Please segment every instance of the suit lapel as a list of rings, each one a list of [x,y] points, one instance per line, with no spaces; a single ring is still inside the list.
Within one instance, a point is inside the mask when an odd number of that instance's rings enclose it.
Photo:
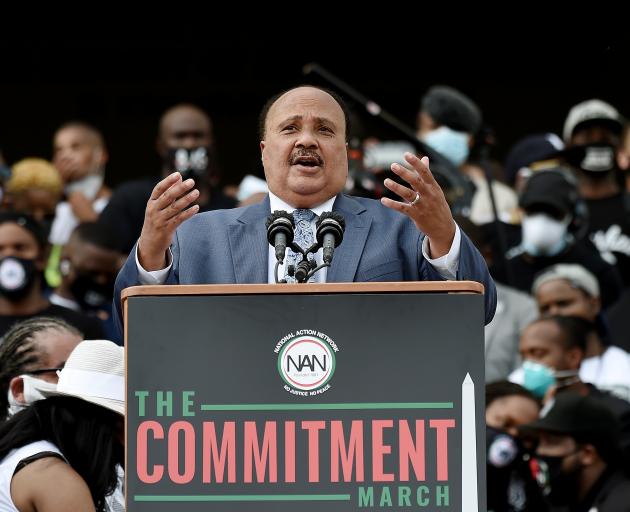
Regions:
[[[240,217],[233,223],[228,226],[229,239],[234,271],[237,284],[268,283],[268,262],[269,246],[267,241],[265,221],[270,212],[269,200],[268,196],[264,201],[245,209]]]
[[[339,195],[334,203],[333,210],[339,212],[344,216],[346,224],[343,241],[335,251],[332,264],[327,273],[327,282],[353,282],[357,269],[367,238],[372,220],[362,205],[357,201],[348,196]]]

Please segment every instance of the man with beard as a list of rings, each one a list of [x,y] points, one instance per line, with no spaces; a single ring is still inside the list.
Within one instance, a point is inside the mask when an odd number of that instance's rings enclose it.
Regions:
[[[400,202],[385,197],[380,201],[341,195],[348,173],[347,137],[348,116],[341,99],[329,92],[312,86],[301,86],[279,94],[267,102],[260,115],[261,156],[270,193],[263,202],[245,208],[208,212],[194,217],[200,207],[192,204],[200,197],[193,180],[183,180],[179,173],[168,176],[155,187],[148,202],[141,236],[117,279],[115,305],[120,312],[120,291],[127,286],[139,284],[246,283],[275,283],[275,250],[267,241],[265,222],[271,212],[281,210],[292,213],[297,227],[296,240],[302,240],[305,250],[312,242],[317,216],[332,210],[344,216],[346,226],[343,242],[336,251],[332,265],[311,277],[328,282],[377,281],[410,281],[455,279],[480,281],[485,285],[485,322],[492,320],[496,304],[496,291],[483,258],[455,223],[443,193],[430,171],[428,159],[405,153],[405,160],[411,169],[392,163],[392,170],[406,182],[405,186],[388,179],[384,185],[400,197]],[[323,258],[321,249],[312,256],[321,264]],[[285,264],[277,268],[284,276]],[[287,271],[287,280],[295,277]]]
[[[535,453],[546,471],[548,499],[554,510],[573,512],[630,512],[630,482],[621,471],[618,446],[619,424],[614,416],[606,406],[591,397],[569,392],[557,395],[550,409],[541,419],[520,428],[520,432],[525,435],[533,435],[539,442]]]
[[[0,338],[16,322],[37,316],[44,316],[61,318],[92,339],[103,338],[104,332],[98,319],[89,317],[84,314],[50,303],[43,293],[43,271],[45,263],[46,243],[41,227],[30,216],[9,212],[0,213]]]
[[[573,106],[566,119],[563,133],[567,147],[565,151],[565,158],[576,171],[580,195],[584,198],[588,209],[589,218],[588,235],[606,261],[617,267],[626,287],[630,286],[630,198],[620,182],[616,156],[624,119],[612,105],[597,99],[592,99]]]
[[[236,206],[236,202],[226,196],[214,185],[218,172],[214,151],[214,145],[211,120],[206,113],[196,106],[188,104],[179,104],[167,110],[160,119],[156,148],[162,162],[161,177],[141,179],[122,184],[114,192],[109,203],[100,216],[99,221],[116,231],[120,250],[128,254],[138,239],[143,225],[146,205],[157,182],[175,171],[180,172],[184,180],[193,179],[200,193],[198,200],[201,211],[230,208]]]
[[[538,398],[547,402],[564,393],[573,392],[585,396],[590,396],[611,410],[620,423],[621,432],[620,445],[626,459],[625,463],[630,465],[630,404],[622,399],[581,380],[580,371],[586,347],[586,337],[590,327],[587,321],[580,318],[556,315],[536,320],[523,331],[519,347],[523,365],[510,375],[509,380],[521,384]]]

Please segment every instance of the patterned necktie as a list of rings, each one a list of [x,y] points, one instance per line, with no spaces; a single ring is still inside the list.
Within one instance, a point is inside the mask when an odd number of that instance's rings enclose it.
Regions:
[[[294,236],[294,242],[305,250],[312,246],[315,240],[311,226],[311,222],[315,217],[315,213],[308,209],[296,209],[293,213],[296,226]],[[290,249],[288,249],[285,265],[285,278],[289,284],[296,282],[295,278],[287,274],[287,270],[290,264],[295,267],[302,259],[302,255]],[[315,282],[315,278],[313,275],[308,282]]]

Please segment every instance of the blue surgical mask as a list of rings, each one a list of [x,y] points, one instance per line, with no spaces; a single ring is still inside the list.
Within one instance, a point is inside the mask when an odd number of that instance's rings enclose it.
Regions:
[[[454,165],[459,166],[465,162],[469,154],[469,137],[467,133],[463,132],[455,131],[445,126],[440,127],[425,134],[422,140],[433,149],[437,151],[453,163]]]
[[[556,384],[556,379],[554,370],[543,364],[527,360],[523,362],[522,367],[524,376],[523,381],[523,386],[534,394],[538,398],[543,398],[550,387]]]

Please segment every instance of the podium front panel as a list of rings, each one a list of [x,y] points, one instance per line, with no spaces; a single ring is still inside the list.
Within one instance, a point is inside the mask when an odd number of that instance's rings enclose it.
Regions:
[[[342,293],[334,294],[139,296],[128,298],[127,365],[127,502],[129,511],[229,511],[349,511],[376,508],[460,511],[485,510],[483,316],[483,296],[476,294],[418,293]]]

